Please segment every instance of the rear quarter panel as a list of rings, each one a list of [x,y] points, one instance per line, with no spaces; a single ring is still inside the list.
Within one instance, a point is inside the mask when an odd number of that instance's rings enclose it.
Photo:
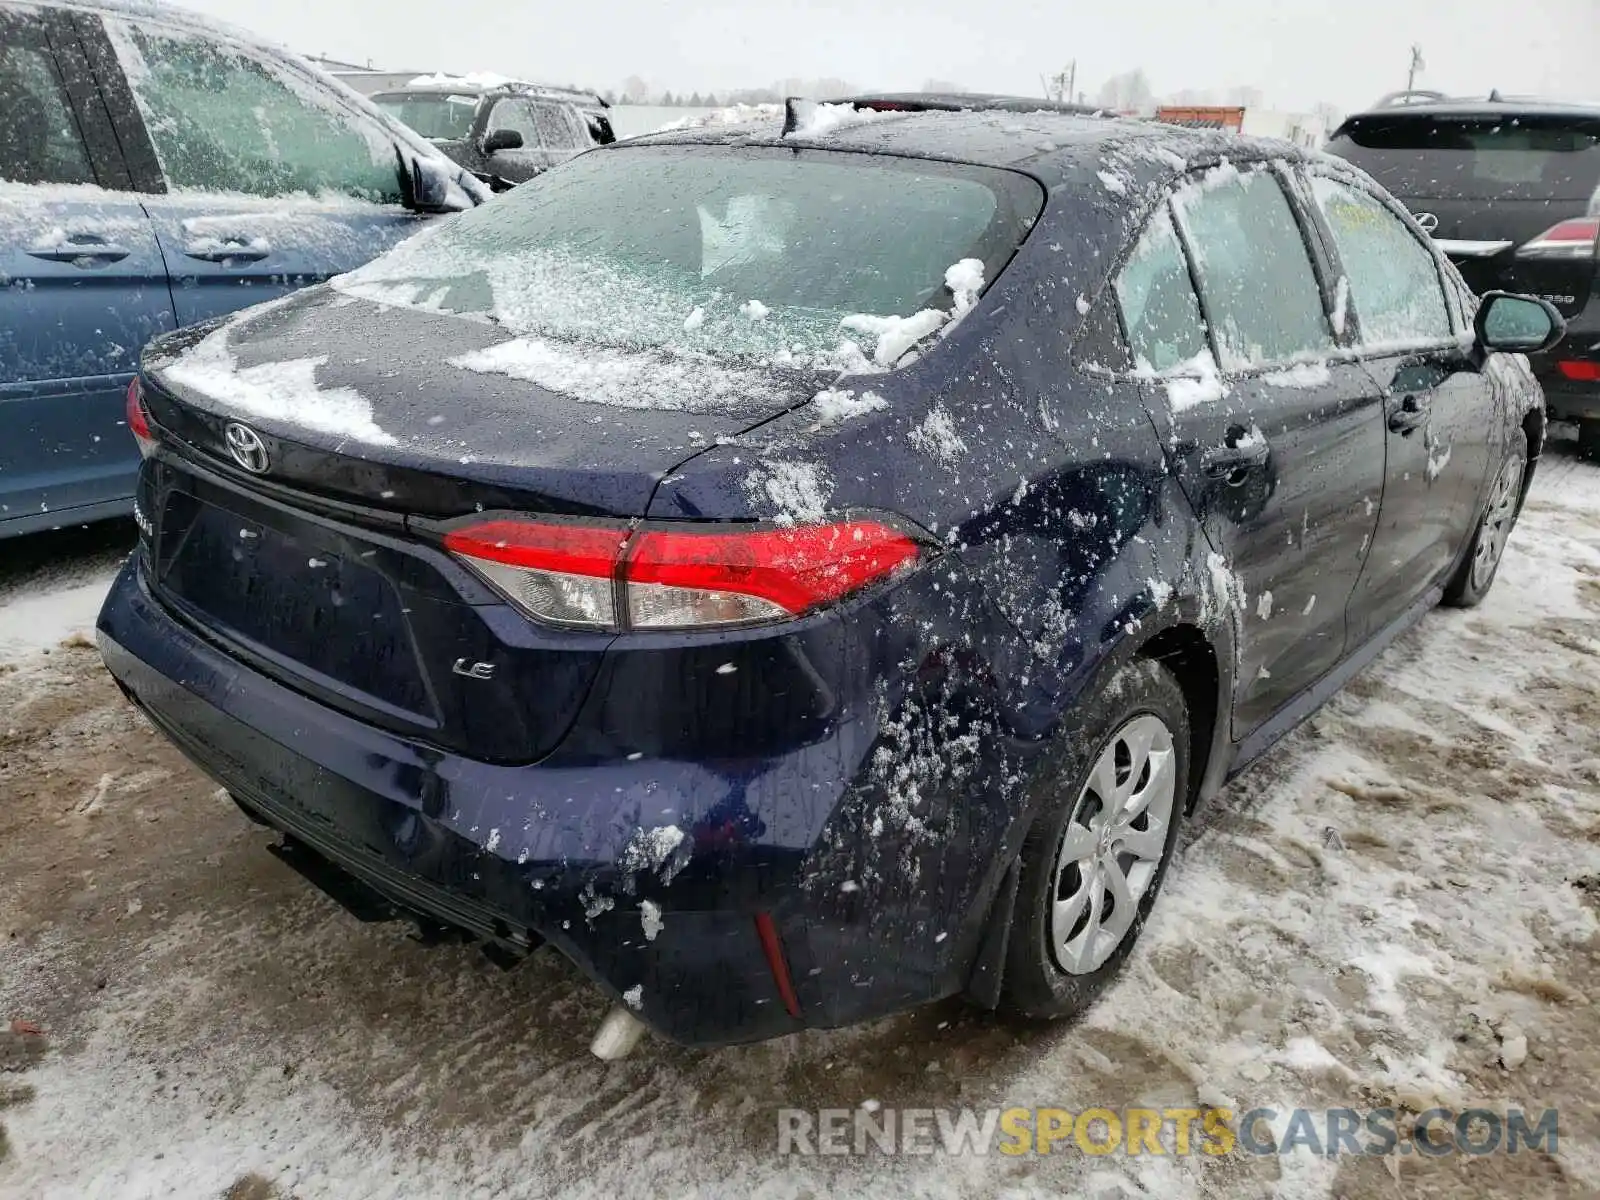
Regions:
[[[853,509],[889,510],[920,524],[936,547],[917,576],[888,593],[877,609],[882,633],[852,713],[866,729],[851,786],[798,865],[815,909],[804,937],[824,961],[862,952],[846,931],[860,922],[872,926],[873,971],[909,1003],[964,985],[1000,883],[1039,802],[1060,800],[1051,748],[1071,736],[1078,701],[1159,631],[1193,624],[1232,656],[1231,592],[1166,464],[1136,383],[1078,370],[1071,362],[1071,339],[1103,286],[1105,243],[1116,246],[1135,225],[1134,205],[1090,176],[1073,203],[1051,204],[1016,258],[975,309],[915,362],[891,373],[846,379],[837,386],[882,396],[884,408],[823,428],[808,405],[697,456],[663,482],[649,509],[651,518],[806,519]],[[848,1019],[849,996],[835,996],[837,1018]]]

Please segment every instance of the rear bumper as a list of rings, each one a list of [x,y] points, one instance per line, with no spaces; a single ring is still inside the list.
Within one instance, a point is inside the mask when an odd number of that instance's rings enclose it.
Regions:
[[[484,764],[433,749],[343,715],[247,667],[168,614],[144,582],[141,551],[117,577],[97,625],[105,663],[126,692],[191,759],[254,812],[404,907],[508,946],[549,942],[659,1032],[686,1045],[713,1046],[860,1020],[948,994],[963,985],[981,934],[984,910],[967,900],[952,908],[951,879],[923,871],[921,886],[862,870],[856,831],[879,800],[861,779],[877,730],[843,722],[828,739],[749,769],[661,759],[515,766]],[[977,831],[941,850],[947,866],[984,876],[998,849],[994,835]],[[797,1003],[787,1003],[756,927],[756,914],[771,915]],[[661,908],[661,930],[647,937],[645,901]]]
[[[1581,382],[1572,380],[1561,374],[1556,365],[1560,361],[1600,362],[1600,290],[1596,291],[1584,308],[1569,319],[1567,336],[1551,353],[1533,358],[1531,365],[1545,393],[1548,412],[1556,420],[1600,419],[1600,382]]]
[[[1540,381],[1545,393],[1547,411],[1553,420],[1600,420],[1600,384],[1578,384],[1559,375],[1540,375]]]

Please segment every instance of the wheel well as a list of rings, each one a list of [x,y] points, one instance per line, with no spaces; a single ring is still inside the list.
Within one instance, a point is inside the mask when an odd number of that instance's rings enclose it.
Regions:
[[[1546,421],[1544,413],[1537,409],[1532,409],[1524,415],[1521,426],[1525,434],[1528,468],[1525,472],[1522,487],[1522,494],[1519,498],[1519,509],[1531,486],[1534,469],[1541,455],[1546,433]]]
[[[1545,436],[1546,420],[1544,415],[1539,409],[1531,409],[1524,416],[1521,424],[1526,437],[1528,459],[1532,461],[1540,457]]]
[[[1193,625],[1179,625],[1163,630],[1140,647],[1140,657],[1156,660],[1172,672],[1182,690],[1188,711],[1190,727],[1190,761],[1189,804],[1192,808],[1199,796],[1200,785],[1205,775],[1218,719],[1218,668],[1215,653],[1202,632]]]

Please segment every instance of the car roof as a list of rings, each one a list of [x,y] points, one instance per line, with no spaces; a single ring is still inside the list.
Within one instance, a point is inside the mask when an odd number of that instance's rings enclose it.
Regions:
[[[1045,111],[1083,115],[1096,115],[1102,112],[1098,107],[1010,94],[955,92],[903,92],[864,94],[843,99],[838,103],[850,103],[858,107],[895,106],[922,106],[930,109],[992,111],[1007,111],[1021,113]]]
[[[40,7],[88,11],[135,20],[158,21],[169,26],[185,29],[199,35],[220,37],[242,43],[257,49],[288,57],[298,63],[304,61],[303,56],[244,27],[157,0],[25,0]]]
[[[1043,111],[1016,113],[1008,111],[935,111],[872,113],[814,134],[801,129],[784,136],[781,118],[646,134],[602,149],[619,150],[627,146],[676,145],[811,147],[965,163],[1026,171],[1048,187],[1112,166],[1141,184],[1228,159],[1254,161],[1265,159],[1306,160],[1309,153],[1287,142],[1236,135],[1228,131],[1168,125],[1154,122]]]

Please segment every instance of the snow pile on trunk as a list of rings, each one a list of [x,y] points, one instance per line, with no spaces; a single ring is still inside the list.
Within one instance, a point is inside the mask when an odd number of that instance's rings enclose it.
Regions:
[[[782,402],[782,394],[763,371],[721,365],[709,359],[670,353],[647,354],[600,347],[573,345],[526,336],[448,359],[449,365],[477,373],[506,375],[588,402],[622,408],[714,412],[745,406]]]
[[[859,397],[851,390],[826,389],[812,398],[817,410],[817,428],[827,427],[887,407],[887,400],[873,391],[863,391]]]
[[[326,355],[241,367],[228,346],[231,323],[214,331],[158,371],[162,383],[192,394],[205,406],[220,405],[244,416],[279,422],[325,434],[375,445],[392,446],[396,440],[374,422],[372,404],[351,387],[321,388],[315,378],[316,369],[326,364]]]

